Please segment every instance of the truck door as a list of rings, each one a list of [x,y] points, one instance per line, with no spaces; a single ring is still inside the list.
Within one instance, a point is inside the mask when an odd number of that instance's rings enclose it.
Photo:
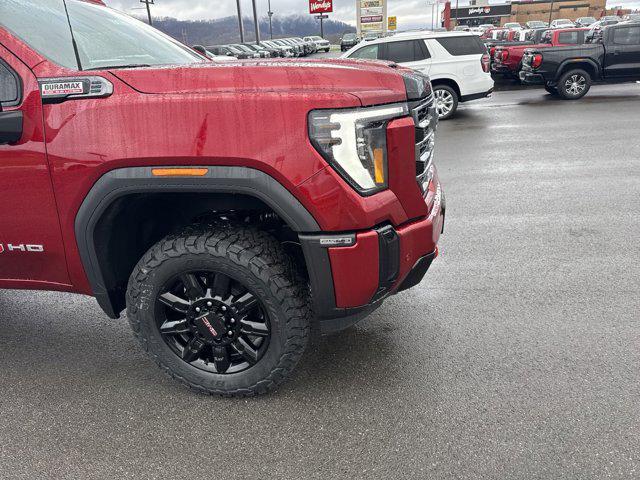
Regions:
[[[608,40],[605,47],[606,51],[605,56],[605,76],[611,78],[640,78],[640,25],[621,25],[613,27],[609,27]]]
[[[65,256],[45,146],[43,127],[43,112],[38,83],[31,70],[0,44],[0,270],[0,288],[28,288],[45,284],[69,284]]]

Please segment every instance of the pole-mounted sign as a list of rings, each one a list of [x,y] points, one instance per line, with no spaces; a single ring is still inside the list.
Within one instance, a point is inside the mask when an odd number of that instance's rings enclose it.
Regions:
[[[333,5],[332,0],[309,0],[309,6],[310,14],[316,14],[333,13]]]

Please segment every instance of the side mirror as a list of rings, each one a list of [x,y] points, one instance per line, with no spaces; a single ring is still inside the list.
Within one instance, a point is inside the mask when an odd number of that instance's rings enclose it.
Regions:
[[[207,53],[205,47],[201,45],[195,45],[191,48],[199,53],[204,56],[207,56]]]
[[[0,105],[0,144],[9,144],[18,142],[22,138],[23,130],[23,111],[13,111],[3,112]]]

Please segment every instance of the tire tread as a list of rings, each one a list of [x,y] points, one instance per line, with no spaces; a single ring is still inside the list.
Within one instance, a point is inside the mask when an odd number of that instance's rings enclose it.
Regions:
[[[298,363],[307,345],[310,330],[311,312],[309,287],[295,262],[288,256],[275,238],[263,231],[242,225],[213,225],[191,226],[181,233],[168,236],[151,248],[141,259],[131,274],[127,291],[127,317],[135,337],[143,348],[166,374],[193,390],[206,394],[228,397],[246,397],[266,393],[284,382]],[[158,353],[149,348],[149,342],[141,325],[139,310],[143,289],[150,272],[169,260],[183,255],[204,253],[226,258],[247,269],[267,285],[284,313],[285,331],[287,335],[281,357],[266,377],[245,388],[231,389],[211,388],[183,377],[172,370]]]

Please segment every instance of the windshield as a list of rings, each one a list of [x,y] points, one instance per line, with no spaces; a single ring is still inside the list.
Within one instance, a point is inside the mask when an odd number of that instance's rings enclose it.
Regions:
[[[356,35],[351,33],[349,34],[345,34],[343,37],[344,40],[352,40],[356,39]]]
[[[62,0],[1,0],[0,5],[0,25],[10,31],[48,59],[64,67],[80,70],[134,66],[199,63],[204,59],[190,49],[157,30],[126,15],[105,7],[77,0],[67,0],[67,4],[73,32],[78,48],[78,60],[74,52],[71,35]]]

